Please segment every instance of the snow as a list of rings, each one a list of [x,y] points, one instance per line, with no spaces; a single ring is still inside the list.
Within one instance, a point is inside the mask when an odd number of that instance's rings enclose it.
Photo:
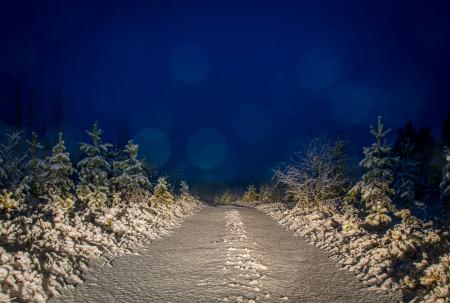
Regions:
[[[257,206],[258,209],[268,214],[284,227],[291,230],[310,243],[327,251],[330,259],[338,264],[341,268],[354,273],[361,282],[374,289],[395,296],[400,296],[403,301],[408,301],[413,298],[417,301],[424,302],[448,302],[450,284],[449,247],[450,238],[448,230],[435,230],[430,225],[410,216],[408,212],[396,215],[401,216],[403,220],[385,233],[370,233],[365,230],[355,221],[343,214],[322,212],[317,210],[295,208],[291,210],[287,209],[285,205],[278,203],[270,203]],[[353,226],[346,230],[345,226]],[[434,270],[439,274],[431,274]],[[442,301],[438,298],[446,298]]]
[[[66,289],[70,289],[77,285],[83,284],[85,275],[93,261],[105,265],[109,264],[119,256],[132,253],[136,248],[145,246],[154,240],[168,235],[170,231],[179,226],[183,219],[194,212],[200,205],[199,201],[192,197],[188,200],[178,200],[171,205],[150,204],[145,198],[139,203],[117,205],[110,208],[87,209],[75,212],[70,215],[60,208],[50,204],[45,206],[41,211],[28,216],[17,216],[11,219],[0,220],[0,302],[7,302],[13,300],[28,302],[46,302],[49,297],[57,296]]]
[[[351,273],[339,270],[323,251],[293,236],[290,232],[285,231],[269,217],[255,209],[239,207],[209,207],[204,208],[194,216],[188,218],[168,237],[154,242],[139,251],[139,255],[125,255],[113,260],[111,266],[99,267],[89,273],[84,284],[72,290],[65,291],[64,296],[52,298],[49,302],[190,302],[326,302],[394,302],[392,297],[377,293],[364,287]]]

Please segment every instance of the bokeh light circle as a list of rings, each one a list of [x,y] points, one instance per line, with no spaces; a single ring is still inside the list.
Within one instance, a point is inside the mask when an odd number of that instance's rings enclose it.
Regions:
[[[190,44],[181,44],[175,48],[172,52],[170,59],[169,65],[172,72],[176,78],[182,81],[189,83],[197,82],[205,79],[209,71],[209,57],[207,51],[202,47],[198,45]]]
[[[262,142],[270,136],[273,126],[272,114],[264,105],[255,103],[248,103],[241,106],[234,114],[232,123],[233,125],[233,129],[237,137],[244,142],[252,144]]]
[[[203,170],[210,170],[219,167],[224,161],[227,155],[228,146],[225,139],[217,130],[211,129],[200,129],[191,136],[187,145],[187,154],[191,163]]]
[[[339,80],[341,76],[341,64],[333,53],[328,50],[322,49],[314,49],[316,50],[311,50],[304,54],[298,67],[298,74],[301,84],[306,88],[318,91],[320,90],[329,88]]]
[[[157,167],[163,167],[167,163],[171,156],[171,144],[169,139],[167,135],[162,131],[158,129],[148,128],[150,129],[144,129],[138,132],[133,138],[135,143],[139,145],[139,153],[140,157],[144,157],[147,161],[151,163]]]

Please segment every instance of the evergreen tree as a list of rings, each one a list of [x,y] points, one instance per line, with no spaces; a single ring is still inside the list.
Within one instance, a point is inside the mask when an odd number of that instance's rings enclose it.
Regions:
[[[364,209],[367,214],[366,218],[366,222],[377,227],[386,225],[390,223],[391,219],[388,213],[392,208],[391,200],[391,196],[394,192],[391,186],[393,179],[393,173],[392,168],[397,159],[390,156],[391,152],[391,147],[386,142],[386,137],[390,130],[385,130],[380,117],[379,116],[377,128],[371,127],[370,133],[376,138],[376,142],[369,147],[365,147],[363,151],[365,158],[359,163],[366,171],[359,182],[349,191],[349,196],[362,201]]]
[[[443,169],[442,174],[442,179],[440,185],[441,194],[441,198],[443,203],[444,210],[449,211],[450,211],[450,148],[448,147],[447,147],[445,152],[445,156],[446,164]]]
[[[99,129],[97,124],[95,123],[91,131],[85,131],[91,137],[92,143],[81,143],[80,148],[85,157],[78,163],[78,174],[80,183],[77,187],[77,195],[80,200],[92,206],[100,206],[106,204],[109,194],[109,176],[110,165],[105,158],[105,156],[111,146],[110,144],[102,143],[101,138],[103,131]]]
[[[13,192],[17,196],[21,195],[28,190],[27,181],[27,177],[24,175],[22,170],[23,166],[23,162],[26,157],[26,153],[25,155],[18,152],[21,139],[21,132],[13,132],[6,134],[7,139],[5,143],[0,143],[0,188]]]
[[[151,199],[152,203],[172,204],[174,202],[174,198],[172,194],[169,189],[169,186],[166,178],[164,177],[159,177],[154,189],[152,198]],[[184,190],[185,194],[186,194],[186,190],[188,192],[187,184],[185,182],[184,184],[184,188],[182,188],[182,195]]]
[[[39,152],[43,149],[42,145],[38,141],[38,135],[34,131],[31,135],[31,140],[27,140],[28,146],[28,151],[30,158],[26,165],[26,168],[28,172],[29,184],[30,188],[30,192],[33,197],[40,197],[45,194],[45,190],[43,186],[46,175],[48,170],[47,169],[46,162],[40,157]]]
[[[394,150],[395,154],[401,157],[406,153],[415,152],[417,139],[417,133],[411,121],[408,121],[405,126],[398,131],[398,135],[395,142],[394,146]],[[409,149],[405,150],[405,144],[411,145],[413,147],[410,151]]]
[[[411,208],[413,206],[416,199],[416,194],[417,184],[419,177],[419,162],[416,158],[416,154],[414,154],[414,144],[408,140],[405,142],[403,142],[401,146],[397,146],[396,148],[399,161],[397,161],[395,179],[394,187],[395,191],[396,202],[403,207]]]
[[[75,171],[70,160],[70,155],[66,150],[65,143],[63,139],[63,134],[60,132],[58,135],[58,140],[57,144],[53,147],[51,156],[46,158],[47,177],[45,181],[45,187],[51,197],[55,195],[65,199],[66,197],[70,196],[72,191],[74,188],[74,184],[71,177]]]
[[[182,201],[189,201],[192,197],[189,186],[185,181],[181,181],[180,184],[180,197]]]
[[[125,147],[124,152],[127,156],[127,159],[120,161],[115,161],[113,164],[115,173],[115,177],[112,179],[112,183],[114,186],[116,191],[118,191],[125,195],[132,195],[137,192],[150,186],[150,182],[143,172],[143,163],[137,158],[138,154],[138,145],[134,144],[131,139]]]
[[[430,128],[422,128],[417,132],[410,121],[400,129],[394,147],[395,156],[398,156],[400,161],[396,167],[395,184],[396,195],[395,200],[401,203],[405,206],[410,206],[412,201],[431,201],[430,196],[433,191],[433,187],[436,187],[436,172],[430,164],[435,146],[435,142],[432,136]]]
[[[446,118],[441,129],[441,144],[444,146],[450,147],[450,110],[449,110]]]

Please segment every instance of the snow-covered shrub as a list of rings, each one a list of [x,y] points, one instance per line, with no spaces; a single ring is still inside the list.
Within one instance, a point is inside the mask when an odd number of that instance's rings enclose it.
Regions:
[[[249,185],[244,193],[243,197],[243,201],[247,203],[250,203],[255,202],[259,200],[259,196],[255,185],[251,184],[253,185]]]
[[[153,194],[150,199],[151,203],[158,204],[158,203],[163,204],[172,204],[174,201],[174,197],[169,188],[169,185],[166,178],[164,177],[159,177],[153,191]],[[187,194],[189,190],[185,188],[181,188],[185,191],[185,194]]]
[[[84,155],[83,159],[78,162],[78,174],[80,182],[78,185],[76,190],[78,198],[83,202],[92,207],[98,207],[106,205],[110,193],[109,188],[110,187],[109,176],[110,165],[105,158],[105,155],[108,151],[111,145],[101,141],[102,130],[97,127],[99,126],[95,123],[91,131],[85,131],[91,137],[92,143],[80,143],[80,149]]]
[[[346,142],[339,138],[333,140],[325,138],[315,138],[308,143],[285,167],[275,171],[274,177],[277,184],[286,189],[286,193],[296,201],[298,207],[330,207],[335,208],[342,195],[347,181],[345,176],[346,160],[345,150]]]
[[[180,194],[177,200],[186,201],[196,200],[196,199],[192,194],[190,190],[190,188],[187,182],[183,181],[181,181],[180,184]]]
[[[17,199],[13,197],[13,193],[8,191],[5,188],[0,195],[0,209],[6,214],[10,213],[11,210],[16,209],[19,205],[21,201],[19,197],[19,199]]]
[[[371,127],[370,133],[375,137],[376,141],[369,147],[364,147],[364,154],[365,158],[359,163],[366,171],[359,182],[357,182],[349,192],[347,198],[348,201],[357,202],[362,201],[364,210],[367,214],[366,218],[366,222],[374,226],[379,227],[388,225],[391,221],[389,213],[393,208],[391,197],[394,192],[391,186],[393,179],[393,173],[392,168],[397,159],[390,156],[391,152],[391,147],[386,142],[386,137],[390,130],[384,130],[384,126],[381,121],[381,117],[378,117],[378,123],[377,128]]]
[[[144,174],[142,161],[137,158],[138,154],[138,145],[134,144],[131,139],[125,147],[124,152],[127,156],[127,159],[120,161],[116,161],[113,163],[114,169],[114,176],[111,181],[116,191],[121,193],[122,196],[122,200],[130,200],[134,196],[141,196],[143,190],[148,190],[150,186],[150,183],[148,179]]]
[[[425,296],[424,301],[427,302],[448,302],[450,295],[450,254],[446,254],[441,256],[438,263],[432,265],[425,270],[425,275],[421,277],[420,282],[423,286],[427,287],[431,292]]]

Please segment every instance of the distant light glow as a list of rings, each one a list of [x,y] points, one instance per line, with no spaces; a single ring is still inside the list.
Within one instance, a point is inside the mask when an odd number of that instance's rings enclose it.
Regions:
[[[329,88],[339,80],[341,76],[341,65],[335,55],[329,51],[324,49],[315,49],[307,52],[302,58],[298,67],[298,74],[300,81],[304,87],[317,91]]]
[[[169,65],[172,72],[176,78],[180,80],[188,83],[192,83],[204,80],[207,75],[209,71],[209,57],[207,51],[202,47],[198,45],[190,44],[183,44],[176,47],[173,51],[171,56]]]
[[[233,128],[236,135],[240,140],[251,144],[261,142],[268,138],[271,133],[273,126],[273,122],[271,113],[264,105],[255,103],[249,103],[243,105],[235,112],[232,123],[233,123]]]
[[[225,138],[216,130],[212,129],[200,129],[190,137],[187,147],[187,155],[192,164],[204,170],[210,170],[219,167],[225,159],[228,149]]]
[[[329,103],[331,113],[335,120],[342,125],[346,126],[350,126],[358,124],[365,124],[373,109],[377,100],[377,92],[373,89],[355,84],[349,84],[339,88],[331,94],[330,101],[330,105]]]
[[[140,157],[145,157],[146,160],[151,163],[157,167],[163,167],[167,163],[171,156],[171,144],[169,139],[167,135],[162,131],[158,129],[151,128],[147,129],[144,129],[138,132],[133,138],[135,143],[139,144],[139,153]]]

